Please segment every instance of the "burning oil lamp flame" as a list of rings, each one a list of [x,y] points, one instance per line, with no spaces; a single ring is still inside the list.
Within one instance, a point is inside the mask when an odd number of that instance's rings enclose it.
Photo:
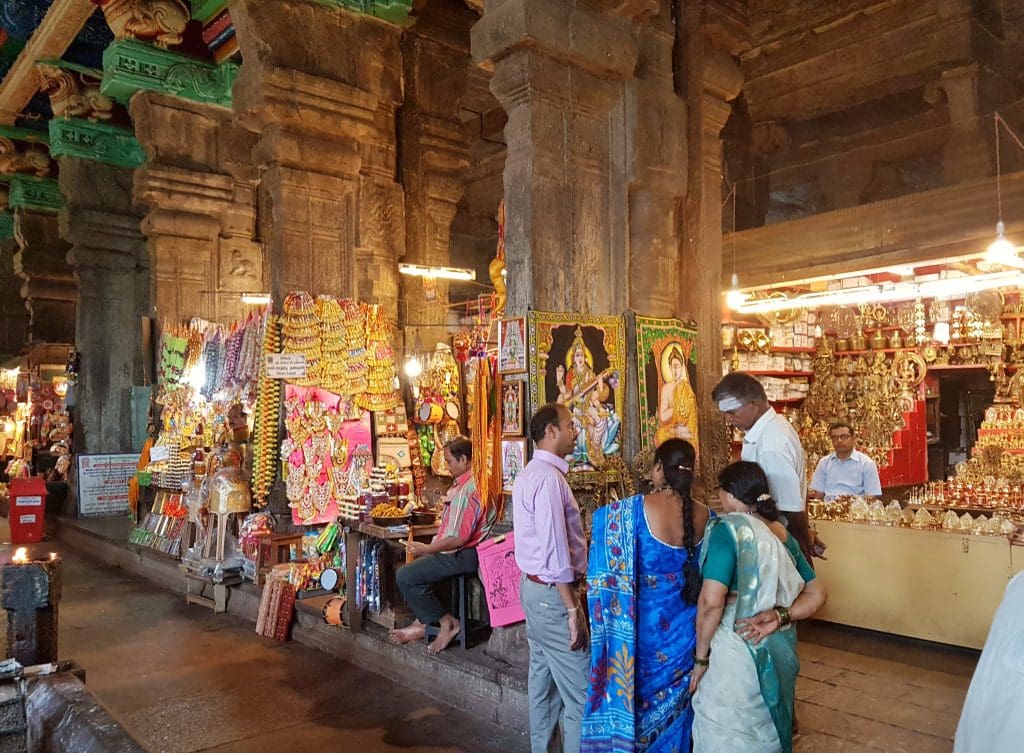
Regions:
[[[23,547],[19,547],[16,551],[12,558],[12,562],[18,564],[24,564],[28,563],[28,557],[27,548]]]

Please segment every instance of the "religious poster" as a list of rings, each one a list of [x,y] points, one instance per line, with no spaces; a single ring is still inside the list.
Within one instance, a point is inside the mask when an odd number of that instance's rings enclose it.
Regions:
[[[504,492],[511,492],[515,480],[527,463],[527,440],[523,438],[502,438],[501,443],[502,477],[502,487]]]
[[[502,435],[507,436],[522,436],[524,432],[524,399],[523,395],[524,381],[510,380],[502,383]]]
[[[556,402],[569,407],[579,434],[570,461],[570,470],[602,470],[607,464],[607,459],[620,454],[625,393],[620,385],[625,372],[625,330],[623,318],[538,312],[531,312],[529,316],[528,336],[531,346],[529,362],[531,411],[548,402]]]
[[[526,324],[525,317],[499,320],[498,337],[499,346],[498,361],[498,371],[502,374],[521,373],[527,371]]]
[[[698,448],[698,419],[694,387],[696,375],[696,329],[674,319],[661,319],[636,316],[636,330],[638,370],[638,388],[641,447],[643,451],[652,450],[667,439],[674,437],[685,439]]]

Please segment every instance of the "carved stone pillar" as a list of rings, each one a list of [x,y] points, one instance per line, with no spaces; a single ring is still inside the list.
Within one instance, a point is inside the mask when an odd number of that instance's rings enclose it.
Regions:
[[[59,179],[67,203],[58,216],[62,237],[73,245],[68,258],[78,282],[79,296],[74,344],[83,359],[77,387],[75,426],[75,448],[80,453],[124,452],[131,449],[130,387],[142,383],[141,317],[148,313],[149,281],[146,242],[139,228],[143,213],[132,205],[132,174],[129,170],[79,158],[61,157]]]
[[[687,312],[698,322],[696,391],[701,429],[701,476],[707,484],[729,459],[729,444],[724,424],[715,405],[710,401],[710,391],[721,377],[722,251],[722,153],[721,132],[731,112],[729,102],[739,94],[742,84],[742,73],[731,56],[711,44],[702,31],[702,4],[694,0],[685,0],[684,12],[678,22],[686,35],[684,70],[688,71],[687,87],[689,164],[688,169],[688,188],[684,214],[683,253],[678,286],[678,311]]]
[[[15,273],[22,279],[20,293],[29,311],[28,342],[74,343],[77,286],[66,258],[69,246],[60,236],[55,215],[16,209],[14,215],[14,229],[19,248],[13,259]]]
[[[150,92],[140,92],[132,98],[131,112],[138,139],[150,159],[135,174],[134,199],[149,210],[141,225],[147,240],[151,271],[151,307],[160,321],[183,322],[197,316],[216,321],[229,321],[243,313],[241,293],[266,291],[262,247],[254,241],[256,216],[256,172],[248,161],[254,138],[233,124],[226,109]]]
[[[626,270],[627,200],[625,150],[627,123],[624,82],[633,75],[638,51],[627,24],[602,12],[606,2],[565,2],[561,0],[489,0],[483,17],[472,29],[472,50],[477,62],[494,64],[491,89],[509,115],[505,130],[507,154],[504,176],[507,225],[505,238],[509,288],[508,311],[520,315],[529,308],[617,315],[626,308],[629,293]]]
[[[947,184],[991,175],[993,171],[993,162],[989,144],[986,137],[989,132],[991,120],[979,118],[978,91],[978,64],[970,64],[943,72],[939,83],[946,95],[950,124],[950,136],[943,152],[943,165]]]
[[[654,2],[658,7],[647,23],[639,27],[637,37],[639,55],[638,74],[627,89],[629,116],[633,126],[629,135],[629,307],[644,315],[669,317],[686,313],[677,309],[678,295],[672,280],[677,279],[682,226],[680,215],[687,188],[687,111],[684,91],[678,90],[673,68],[675,29],[669,1]]]
[[[21,287],[23,280],[15,274],[14,257],[18,249],[18,243],[12,238],[0,240],[0,288],[5,294],[0,297],[0,356],[10,356],[20,353],[27,341],[28,329],[28,312],[25,301],[15,293]]]
[[[234,88],[234,109],[240,124],[259,135],[253,158],[264,169],[259,188],[260,236],[266,244],[270,287],[277,302],[291,289],[350,296],[387,305],[392,317],[397,317],[398,282],[397,263],[405,247],[404,198],[396,179],[395,111],[401,97],[400,29],[371,17],[314,4],[269,4],[260,0],[239,0],[230,7],[244,61]],[[309,55],[309,50],[344,50],[344,54]]]
[[[469,28],[473,17],[463,5],[453,3],[444,11],[436,3],[426,8],[414,27],[405,34],[402,44],[405,92],[399,123],[402,184],[405,190],[406,262],[429,266],[446,266],[450,264],[451,229],[464,189],[464,172],[468,164],[468,139],[459,114],[460,100],[465,90],[469,66]],[[428,349],[444,338],[448,284],[438,282],[435,300],[427,300],[422,279],[406,277],[402,281],[402,306],[399,312],[409,346],[418,341]]]

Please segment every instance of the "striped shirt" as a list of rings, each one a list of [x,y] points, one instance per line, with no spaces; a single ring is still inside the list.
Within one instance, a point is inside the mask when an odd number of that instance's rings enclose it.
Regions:
[[[444,509],[441,514],[438,531],[434,538],[434,542],[449,538],[460,538],[466,541],[462,548],[471,548],[476,546],[488,535],[496,520],[496,509],[492,506],[484,507],[471,471],[467,471],[457,478],[447,497]]]

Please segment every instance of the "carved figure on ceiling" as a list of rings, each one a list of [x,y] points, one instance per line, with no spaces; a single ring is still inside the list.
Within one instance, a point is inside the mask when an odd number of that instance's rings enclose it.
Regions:
[[[150,39],[157,47],[166,48],[181,44],[184,31],[190,19],[189,5],[183,0],[106,0],[101,6],[109,26],[117,39]]]
[[[41,90],[49,96],[52,110],[55,117],[68,117],[85,118],[93,121],[110,119],[114,103],[111,99],[100,93],[100,78],[81,73],[77,74],[51,66],[41,65],[38,68],[42,81]]]
[[[25,173],[33,173],[38,177],[46,177],[50,171],[50,156],[45,148],[35,145],[29,146],[22,151],[17,150],[13,141],[7,138],[0,137],[0,174]]]

